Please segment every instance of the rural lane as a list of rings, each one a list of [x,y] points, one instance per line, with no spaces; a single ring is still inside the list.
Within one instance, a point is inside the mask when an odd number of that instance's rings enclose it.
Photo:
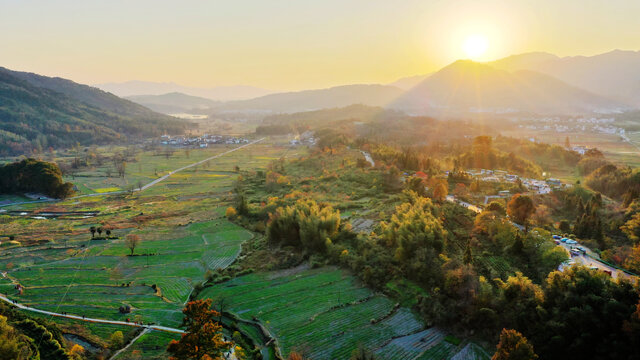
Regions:
[[[75,315],[57,313],[34,308],[15,302],[7,297],[3,294],[0,294],[0,299],[20,309],[30,311],[47,315],[84,321],[89,322],[109,324],[137,327],[153,330],[182,334],[184,331],[180,329],[156,325],[148,325],[138,324],[131,322],[112,320],[92,318]]]

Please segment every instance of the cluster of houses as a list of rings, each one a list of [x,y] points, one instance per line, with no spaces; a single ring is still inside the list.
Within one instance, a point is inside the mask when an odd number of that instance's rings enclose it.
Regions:
[[[212,144],[244,144],[249,142],[249,140],[245,138],[221,135],[215,135],[206,134],[197,137],[189,136],[180,136],[162,135],[160,139],[160,144],[169,146],[182,147],[196,147],[205,148]]]
[[[312,146],[316,144],[316,139],[313,135],[315,134],[311,131],[307,131],[297,136],[289,142],[291,146],[305,145]]]
[[[500,170],[478,169],[466,170],[466,173],[473,178],[481,181],[490,182],[505,182],[514,183],[519,179],[526,188],[530,191],[537,194],[546,194],[556,189],[565,188],[572,185],[563,183],[559,179],[549,178],[542,180],[521,177],[517,175],[510,174],[506,171]],[[508,197],[511,194],[509,190],[500,191],[500,196]]]
[[[625,129],[613,125],[615,118],[585,117],[570,118],[552,117],[543,117],[545,118],[527,119],[528,120],[534,121],[534,123],[524,124],[520,124],[519,127],[529,130],[551,130],[560,133],[580,131],[584,133],[588,131],[598,133],[614,135],[625,135]]]

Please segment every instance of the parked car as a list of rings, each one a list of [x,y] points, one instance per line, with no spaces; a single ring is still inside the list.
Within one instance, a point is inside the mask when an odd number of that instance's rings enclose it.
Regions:
[[[564,237],[566,238],[562,238],[561,241],[561,242],[565,243],[569,240],[571,239]]]
[[[572,249],[570,252],[572,256],[577,255],[575,256],[579,256],[583,253],[577,249]]]
[[[575,240],[569,239],[565,242],[568,244],[577,244],[577,241]]]
[[[553,235],[552,238],[556,240],[558,240],[562,238],[562,236],[558,235]]]

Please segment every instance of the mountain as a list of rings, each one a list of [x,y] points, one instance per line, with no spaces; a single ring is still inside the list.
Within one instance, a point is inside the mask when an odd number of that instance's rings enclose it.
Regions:
[[[537,61],[524,62],[519,64],[507,59],[498,60],[492,64],[503,69],[514,70],[525,69],[540,72],[557,78],[569,84],[612,99],[640,108],[640,51],[631,51],[615,50],[606,53],[593,56],[551,57]],[[523,54],[519,57],[528,58],[531,54]]]
[[[324,89],[310,90],[272,94],[248,100],[228,102],[222,105],[217,109],[228,111],[250,111],[270,113],[291,113],[317,110],[322,109],[343,107],[355,104],[359,104],[371,106],[385,106],[404,93],[400,88],[384,85],[370,85],[358,84],[341,86]]]
[[[164,133],[183,133],[191,124],[172,117],[156,113],[142,106],[92,87],[75,83],[65,79],[48,77],[0,68],[0,154],[18,154],[34,150],[42,151],[50,147],[68,147],[79,143],[84,145],[120,142],[128,138],[137,138],[158,135]]]
[[[537,65],[549,61],[554,61],[560,59],[558,56],[549,53],[541,52],[532,52],[528,53],[513,55],[491,62],[486,63],[486,64],[496,68],[506,70],[511,72],[519,70],[531,70],[536,69]]]
[[[495,68],[489,65],[466,60],[459,60],[430,76],[393,102],[390,107],[415,113],[448,114],[467,112],[520,112],[568,114],[573,113],[617,111],[626,107],[620,103],[569,85],[550,76],[530,71],[521,71],[511,72]]]
[[[402,78],[386,85],[397,87],[403,90],[409,90],[411,89],[423,81],[432,74],[426,74],[424,75],[419,75]]]
[[[96,84],[95,86],[101,89],[122,97],[126,97],[140,95],[161,95],[169,93],[177,92],[193,96],[196,96],[213,100],[220,101],[244,100],[258,97],[273,93],[273,91],[265,89],[249,86],[222,86],[210,88],[200,88],[183,86],[172,82],[168,83],[137,81],[130,81],[121,83],[112,83]]]
[[[167,114],[173,114],[185,112],[195,109],[209,109],[220,104],[219,102],[205,98],[188,95],[177,92],[160,95],[139,95],[125,97],[127,99],[144,106],[155,111]]]

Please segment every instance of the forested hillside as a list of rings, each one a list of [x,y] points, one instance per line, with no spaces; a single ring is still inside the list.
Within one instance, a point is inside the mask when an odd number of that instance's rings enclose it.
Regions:
[[[121,141],[127,138],[152,136],[164,133],[183,133],[191,124],[152,111],[144,107],[91,87],[60,78],[49,78],[33,74],[14,72],[0,67],[0,154],[18,154],[34,150],[43,151],[50,147],[64,147],[76,144],[102,144]]]

